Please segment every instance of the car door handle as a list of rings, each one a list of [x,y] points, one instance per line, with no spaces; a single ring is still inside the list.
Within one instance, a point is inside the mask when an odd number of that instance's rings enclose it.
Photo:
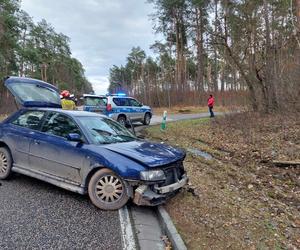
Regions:
[[[40,141],[36,140],[34,140],[34,144],[39,145],[40,143]]]

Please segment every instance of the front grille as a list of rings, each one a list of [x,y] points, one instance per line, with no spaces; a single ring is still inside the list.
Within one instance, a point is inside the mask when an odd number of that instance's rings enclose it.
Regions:
[[[183,163],[180,161],[181,162],[177,162],[169,166],[165,169],[164,170],[165,175],[166,177],[166,181],[160,186],[164,186],[169,185],[176,182],[181,179],[181,178],[184,173]]]

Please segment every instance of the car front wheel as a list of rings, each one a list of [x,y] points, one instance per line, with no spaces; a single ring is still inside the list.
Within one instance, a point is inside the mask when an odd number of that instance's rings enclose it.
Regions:
[[[11,172],[12,164],[12,158],[9,150],[5,147],[0,147],[0,179],[6,179],[10,176]]]
[[[129,198],[124,181],[119,177],[112,171],[108,169],[104,168],[96,172],[92,177],[89,183],[88,189],[88,193],[91,200],[94,205],[99,208],[105,210],[115,210],[120,208],[124,206],[127,202]]]

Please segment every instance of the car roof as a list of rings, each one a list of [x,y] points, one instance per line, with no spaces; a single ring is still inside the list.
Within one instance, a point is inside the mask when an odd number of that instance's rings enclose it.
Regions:
[[[95,116],[106,117],[106,116],[93,112],[82,111],[74,110],[66,110],[57,108],[29,108],[25,110],[29,110],[46,111],[50,112],[53,111],[53,112],[57,112],[68,115],[75,117],[84,117],[88,116],[92,117]]]
[[[106,96],[104,95],[99,95],[87,94],[83,94],[83,97],[98,97],[102,98],[105,97],[106,99]]]
[[[134,97],[128,96],[118,96],[112,95],[108,97],[117,98],[123,98],[132,99],[136,99]]]

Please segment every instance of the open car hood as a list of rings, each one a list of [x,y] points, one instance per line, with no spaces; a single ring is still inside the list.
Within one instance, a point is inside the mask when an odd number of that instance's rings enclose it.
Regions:
[[[127,157],[146,166],[151,168],[156,167],[167,165],[185,158],[185,153],[183,150],[164,144],[155,143],[144,141],[131,141],[133,142],[110,144],[102,146],[109,150]]]
[[[61,108],[61,102],[60,98],[59,91],[56,87],[48,83],[38,80],[29,78],[15,77],[10,77],[5,80],[4,84],[15,98],[20,105],[24,107],[44,107],[57,108]]]

